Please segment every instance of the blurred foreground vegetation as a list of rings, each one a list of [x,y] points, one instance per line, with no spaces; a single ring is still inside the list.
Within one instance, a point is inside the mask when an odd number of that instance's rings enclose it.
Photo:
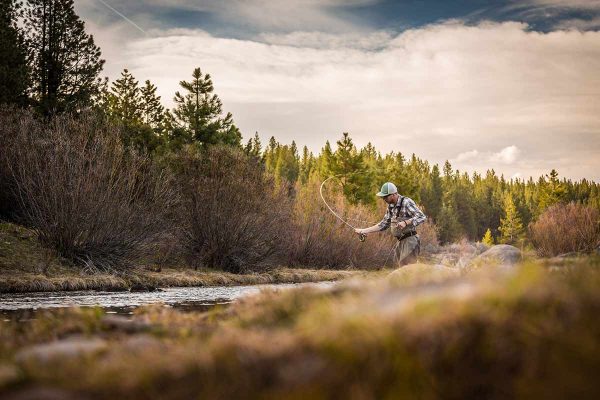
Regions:
[[[600,393],[597,374],[600,363],[600,323],[599,258],[578,258],[524,264],[511,270],[486,266],[442,279],[437,271],[419,266],[400,269],[401,276],[368,280],[352,279],[327,289],[309,287],[282,291],[270,291],[238,301],[231,306],[204,313],[184,313],[158,305],[139,309],[130,321],[120,321],[96,308],[47,312],[34,321],[2,323],[0,334],[0,385],[4,399],[32,393],[53,392],[65,398],[181,399],[196,398],[343,398],[366,399],[394,398],[451,399],[477,398],[596,399]]]

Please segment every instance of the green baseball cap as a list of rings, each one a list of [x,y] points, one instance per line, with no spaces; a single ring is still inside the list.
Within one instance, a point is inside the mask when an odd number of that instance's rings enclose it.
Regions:
[[[379,197],[385,197],[389,195],[397,193],[397,188],[394,184],[390,182],[387,182],[382,185],[380,192],[379,191],[376,195]]]

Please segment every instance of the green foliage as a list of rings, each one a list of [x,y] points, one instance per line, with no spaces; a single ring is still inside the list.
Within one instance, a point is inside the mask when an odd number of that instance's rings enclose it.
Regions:
[[[342,184],[343,193],[351,204],[368,203],[373,201],[373,193],[371,189],[372,183],[370,177],[370,172],[365,164],[362,153],[358,152],[348,133],[343,133],[343,138],[337,141],[337,149],[330,157],[327,164],[328,176],[337,176],[340,180]]]
[[[152,151],[165,141],[167,126],[168,114],[160,102],[160,97],[156,93],[156,87],[148,79],[140,89],[138,82],[128,70],[124,68],[120,78],[112,83],[110,90],[104,89],[101,104],[102,109],[109,118],[123,127],[123,137],[125,145],[148,151]]]
[[[558,173],[556,170],[552,169],[549,175],[546,175],[547,180],[540,177],[540,183],[541,189],[539,201],[539,212],[543,211],[547,208],[557,203],[564,202],[567,196],[567,189],[563,183],[558,180]]]
[[[502,242],[512,244],[523,234],[523,226],[518,212],[516,208],[511,195],[507,194],[504,199],[503,209],[505,217],[500,219],[500,225],[499,230],[502,234],[501,239]]]
[[[93,37],[85,32],[84,24],[75,13],[73,0],[26,0],[24,23],[29,64],[32,70],[32,97],[41,114],[50,115],[66,111],[78,111],[92,104],[93,97],[99,92],[101,83],[98,77],[105,61],[100,59],[101,53],[99,47],[95,45]]]
[[[17,28],[17,19],[20,12],[20,4],[13,0],[3,0],[0,4],[0,104],[11,104],[24,105],[27,101],[26,91],[28,86],[28,75],[29,73],[26,61],[26,52],[24,38]]]
[[[210,75],[202,73],[200,67],[193,70],[191,81],[180,81],[180,85],[185,94],[176,91],[174,99],[176,106],[173,112],[173,122],[176,129],[175,135],[185,143],[197,143],[204,147],[208,145],[223,144],[240,146],[241,134],[238,128],[234,125],[232,113],[227,113],[223,118],[222,103],[216,94],[213,94],[214,88]]]
[[[494,244],[494,240],[491,233],[491,230],[488,228],[483,238],[482,239],[482,243],[486,245],[491,246]]]

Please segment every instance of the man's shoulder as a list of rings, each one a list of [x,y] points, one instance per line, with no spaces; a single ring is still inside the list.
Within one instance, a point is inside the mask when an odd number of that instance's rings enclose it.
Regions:
[[[397,204],[400,205],[400,204],[415,203],[414,200],[407,196],[400,196],[400,197]]]

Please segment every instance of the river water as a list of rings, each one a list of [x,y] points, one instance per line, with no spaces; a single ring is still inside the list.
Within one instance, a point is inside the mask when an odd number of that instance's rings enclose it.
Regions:
[[[4,320],[13,318],[22,319],[28,319],[33,318],[37,310],[80,306],[98,306],[104,308],[108,313],[131,314],[136,307],[156,303],[161,303],[167,306],[189,311],[203,311],[215,306],[229,303],[241,297],[258,293],[262,290],[269,289],[283,290],[306,285],[321,287],[329,287],[334,282],[319,282],[317,283],[293,284],[277,284],[242,286],[188,287],[165,288],[159,291],[147,292],[112,292],[92,291],[42,292],[11,294],[0,294],[0,314]]]

